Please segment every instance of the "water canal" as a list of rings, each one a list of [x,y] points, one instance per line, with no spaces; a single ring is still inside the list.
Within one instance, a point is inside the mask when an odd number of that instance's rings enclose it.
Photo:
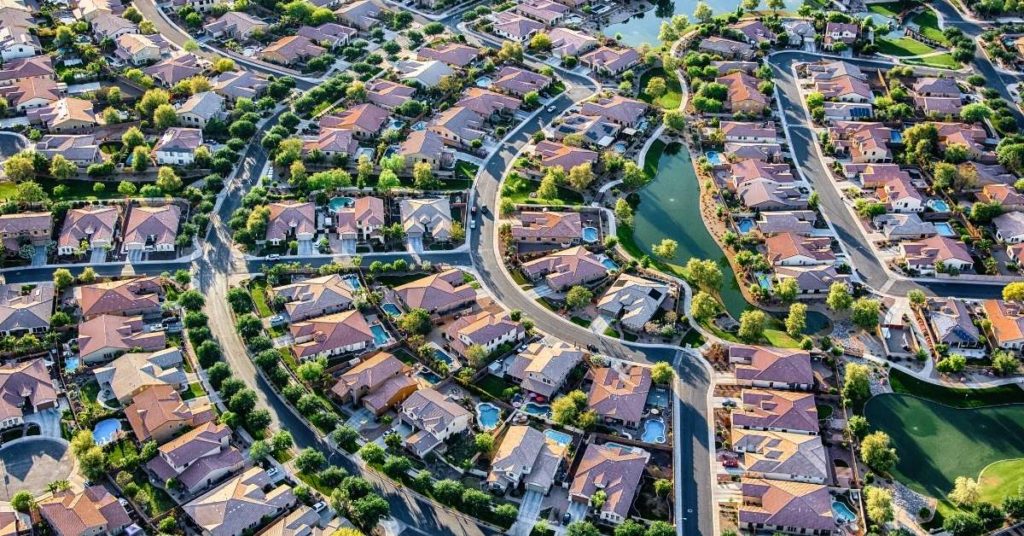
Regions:
[[[655,46],[659,45],[658,38],[661,22],[670,20],[672,16],[681,14],[687,16],[691,22],[695,22],[693,14],[699,0],[663,0],[655,2],[655,8],[634,16],[625,21],[602,28],[603,33],[608,36],[621,36],[621,43],[634,47],[645,43]],[[716,14],[720,14],[735,11],[741,0],[704,0]],[[794,11],[800,7],[802,0],[785,0],[786,9]]]

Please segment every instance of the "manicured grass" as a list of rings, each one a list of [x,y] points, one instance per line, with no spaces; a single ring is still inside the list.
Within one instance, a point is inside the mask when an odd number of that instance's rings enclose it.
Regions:
[[[942,31],[939,27],[938,19],[936,13],[930,9],[929,8],[911,18],[911,22],[919,26],[921,34],[926,38],[941,44],[948,47],[949,43]]]
[[[907,37],[897,39],[883,38],[875,39],[880,53],[899,57],[908,56],[916,56],[931,53],[937,50],[924,43]]]
[[[604,330],[604,335],[607,336],[611,337],[618,338],[620,337],[620,333],[612,327],[609,327]]]
[[[867,6],[869,12],[878,14],[887,17],[895,17],[901,12],[917,5],[917,2],[901,1],[891,2],[871,4]]]
[[[1017,494],[1019,489],[1024,485],[1024,458],[1019,458],[997,462],[985,468],[980,475],[979,482],[981,489],[981,501],[999,505],[1006,496]]]
[[[884,431],[889,435],[900,459],[893,472],[895,477],[917,491],[942,499],[952,489],[955,478],[962,476],[976,477],[988,464],[1007,459],[1024,457],[1024,405],[1012,405],[967,409],[960,409],[912,396],[896,394],[884,394],[873,398],[865,405],[864,412],[872,428]]]
[[[790,335],[783,330],[773,329],[766,329],[764,333],[764,337],[767,341],[769,345],[781,348],[800,348],[800,341],[791,337]]]
[[[955,69],[960,67],[960,64],[955,60],[951,54],[947,53],[941,54],[924,58],[903,60],[905,63],[947,69]]]
[[[570,319],[573,323],[585,328],[589,327],[592,323],[591,320],[576,316],[572,316]]]
[[[474,181],[479,168],[476,164],[462,160],[457,161],[453,171],[453,180],[467,181],[470,185]],[[450,181],[445,181],[446,185]]]
[[[540,187],[540,180],[531,180],[520,176],[512,175],[506,179],[502,189],[502,197],[507,198],[518,204],[536,204],[560,206],[569,205],[582,205],[583,199],[580,193],[562,187],[558,187],[556,198],[548,199],[530,196]]]
[[[683,338],[681,342],[681,346],[688,346],[698,347],[704,344],[705,340],[703,336],[695,329],[690,329]]]
[[[250,287],[251,296],[260,317],[265,318],[271,316],[273,313],[266,300],[267,299],[266,290],[266,284],[261,281],[253,281]]]
[[[963,389],[949,388],[924,382],[898,370],[892,369],[889,376],[890,385],[896,393],[909,394],[950,406],[960,408],[978,408],[987,406],[1024,403],[1024,389],[1011,385],[982,389]]]
[[[502,378],[492,375],[488,375],[473,384],[484,392],[499,400],[507,400],[503,392],[510,387],[514,387],[515,385]]]
[[[16,194],[16,183],[9,181],[0,182],[0,199],[9,199]]]
[[[183,400],[188,400],[200,397],[206,396],[206,393],[200,383],[196,382],[196,383],[189,384],[188,388],[182,395]]]
[[[682,99],[682,92],[680,84],[677,77],[673,74],[668,73],[660,68],[647,70],[641,77],[638,88],[641,92],[641,99],[649,103],[654,104],[666,110],[673,110],[679,107]],[[667,92],[659,98],[655,99],[648,95],[645,90],[649,81],[654,77],[659,77],[665,80],[667,88]]]

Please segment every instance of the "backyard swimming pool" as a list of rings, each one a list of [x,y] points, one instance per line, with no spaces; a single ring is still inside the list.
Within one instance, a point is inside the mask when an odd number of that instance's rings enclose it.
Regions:
[[[661,444],[666,442],[665,431],[665,422],[659,419],[649,419],[644,421],[644,425],[643,432],[641,437],[644,442]]]
[[[442,378],[435,373],[429,370],[420,370],[417,375],[425,380],[429,383],[433,385],[439,383]]]
[[[947,202],[941,199],[932,199],[927,201],[926,205],[934,211],[939,212],[945,213],[951,211]]]
[[[521,409],[525,412],[531,415],[541,417],[549,417],[551,413],[550,405],[543,405],[532,402],[526,402]]]
[[[616,262],[611,259],[605,256],[600,263],[607,269],[611,271],[617,270],[619,267]]]
[[[955,231],[952,227],[949,222],[935,222],[934,225],[936,229],[938,234],[945,237],[953,237],[957,236]]]
[[[374,339],[375,344],[378,346],[382,346],[387,344],[391,338],[386,329],[380,324],[374,324],[370,326]]]
[[[111,418],[97,422],[93,429],[92,433],[94,441],[97,445],[102,446],[112,442],[117,438],[122,428],[120,420]]]
[[[352,290],[358,290],[362,288],[361,282],[357,275],[348,275],[341,277],[348,285]]]
[[[711,165],[716,166],[722,165],[726,163],[721,153],[714,151],[710,151],[705,154],[707,160]]]
[[[857,517],[847,505],[839,501],[833,500],[831,504],[832,510],[836,521],[842,523],[850,523],[856,521]]]
[[[475,86],[482,88],[487,88],[491,86],[493,82],[492,78],[485,76],[483,76],[475,80]]]
[[[65,359],[65,370],[69,373],[73,373],[77,371],[80,365],[80,357],[70,357]]]
[[[772,278],[771,274],[763,273],[757,273],[756,277],[760,286],[766,290],[772,290]]]
[[[584,227],[582,230],[582,237],[583,241],[589,243],[593,243],[597,241],[599,236],[598,230],[594,227]]]
[[[558,444],[564,446],[569,446],[572,442],[572,437],[570,434],[553,429],[548,429],[543,432],[546,437],[551,440]]]
[[[411,126],[411,130],[416,131],[422,131],[426,129],[427,125],[428,124],[424,121],[419,121]]]
[[[452,357],[440,348],[435,348],[433,353],[436,359],[442,361],[448,365],[452,365],[454,361]]]
[[[333,213],[337,213],[344,208],[349,207],[354,203],[354,199],[350,197],[341,196],[332,198],[328,203],[329,210]]]
[[[738,221],[736,225],[740,232],[744,234],[749,233],[756,225],[754,221],[750,219],[743,219]]]
[[[480,428],[486,431],[494,429],[497,425],[500,418],[501,412],[500,408],[488,402],[477,404],[476,408],[478,423]]]
[[[387,315],[395,317],[400,316],[401,312],[399,308],[394,303],[386,302],[381,305],[381,308]]]

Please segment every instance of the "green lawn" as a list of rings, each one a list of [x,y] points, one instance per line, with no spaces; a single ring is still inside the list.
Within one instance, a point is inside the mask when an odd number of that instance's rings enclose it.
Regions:
[[[647,70],[641,77],[638,88],[641,92],[641,99],[649,103],[654,104],[666,110],[673,110],[678,108],[682,100],[682,91],[678,78],[673,74],[666,73],[663,69],[659,68]],[[666,80],[667,92],[659,98],[655,99],[646,94],[645,90],[649,81],[656,76]]]
[[[980,476],[979,481],[981,488],[981,501],[999,505],[1006,496],[1017,494],[1019,489],[1024,485],[1024,458],[1018,458],[994,463],[983,470]]]
[[[188,388],[182,395],[182,400],[188,400],[200,397],[207,396],[200,382],[195,383],[189,384]]]
[[[1009,405],[968,409],[956,408],[912,396],[896,394],[885,394],[873,397],[865,406],[864,413],[873,429],[882,430],[889,435],[900,459],[893,472],[895,477],[913,489],[933,497],[942,498],[952,489],[955,478],[962,476],[977,477],[988,464],[1007,459],[1024,457],[1024,405]]]
[[[917,5],[917,2],[901,1],[893,2],[870,4],[867,7],[869,12],[878,14],[887,17],[895,17],[901,12]]]
[[[558,187],[558,197],[551,199],[545,199],[537,197],[531,197],[532,193],[536,192],[540,184],[540,180],[532,180],[514,175],[507,178],[502,188],[502,196],[509,199],[518,204],[536,204],[560,206],[569,205],[582,205],[583,199],[579,193],[562,187]]]
[[[9,199],[16,194],[16,183],[9,181],[0,182],[0,199]]]
[[[908,56],[916,56],[935,52],[936,50],[928,45],[916,40],[904,37],[896,39],[884,38],[875,39],[880,53],[899,57]]]
[[[911,18],[911,22],[918,25],[923,36],[928,39],[937,42],[944,46],[949,46],[949,42],[943,34],[942,30],[939,27],[938,19],[936,14],[932,9],[927,9]]]
[[[909,394],[947,405],[960,408],[977,408],[996,405],[1024,403],[1024,390],[1014,385],[1003,386],[985,389],[963,389],[949,388],[924,382],[898,370],[891,369],[889,379],[890,385],[896,393]]]
[[[467,181],[469,185],[474,181],[479,168],[476,164],[462,160],[458,160],[453,171],[453,180]]]
[[[949,69],[956,69],[960,67],[960,64],[955,60],[951,54],[947,53],[943,53],[943,54],[916,59],[907,59],[903,61],[908,64],[920,65],[938,68]]]
[[[474,384],[474,385],[484,392],[499,400],[507,400],[503,392],[510,387],[515,387],[515,385],[504,379],[493,375],[488,375]]]
[[[261,281],[253,281],[250,286],[250,291],[253,302],[260,317],[265,318],[271,316],[273,313],[266,300],[267,296],[266,291],[266,284]]]
[[[591,320],[576,316],[572,316],[570,319],[573,323],[585,328],[587,328],[592,324]]]

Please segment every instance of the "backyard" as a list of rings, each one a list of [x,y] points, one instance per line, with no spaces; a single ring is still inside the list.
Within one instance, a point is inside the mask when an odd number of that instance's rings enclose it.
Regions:
[[[674,110],[680,106],[682,98],[682,92],[678,77],[668,75],[662,68],[655,68],[645,71],[640,79],[639,89],[641,93],[640,98],[646,102],[653,104],[667,110]],[[657,98],[653,98],[646,93],[645,89],[649,81],[656,77],[660,77],[666,81],[667,90],[665,94]]]
[[[570,205],[580,205],[584,202],[582,196],[577,192],[558,186],[558,194],[556,198],[546,199],[535,197],[535,193],[540,185],[540,181],[531,180],[520,176],[515,173],[506,178],[502,188],[502,196],[518,204],[544,204],[557,206]]]

